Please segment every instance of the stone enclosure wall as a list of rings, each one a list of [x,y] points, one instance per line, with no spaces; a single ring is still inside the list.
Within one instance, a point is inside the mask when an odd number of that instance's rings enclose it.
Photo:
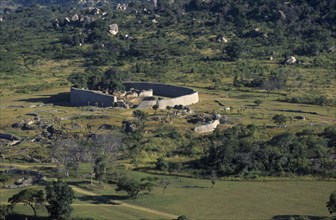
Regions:
[[[113,106],[116,101],[116,97],[108,94],[103,93],[99,91],[95,91],[83,89],[73,88],[72,86],[70,93],[70,100],[71,104],[78,106],[99,105],[97,106],[104,107],[109,107]]]
[[[192,89],[186,87],[164,84],[159,83],[139,82],[125,82],[124,85],[127,91],[132,88],[140,90],[148,90],[152,89],[154,95],[159,96],[170,97],[170,99],[163,99],[155,101],[151,100],[144,100],[139,104],[138,108],[145,109],[151,108],[157,104],[160,109],[164,109],[168,106],[172,107],[176,105],[190,105],[199,102],[198,92]]]
[[[151,109],[154,105],[158,105],[159,109],[164,109],[168,106],[172,107],[176,105],[190,105],[199,102],[198,92],[192,89],[184,87],[164,84],[159,83],[137,82],[125,82],[124,85],[126,90],[134,89],[139,90],[145,90],[138,97],[157,95],[155,96],[160,96],[169,97],[170,99],[148,100],[144,100],[139,103],[138,108],[143,109]],[[101,107],[108,107],[113,106],[117,101],[117,97],[97,91],[87,90],[85,89],[71,88],[70,96],[70,100],[71,104],[78,106],[97,105]]]

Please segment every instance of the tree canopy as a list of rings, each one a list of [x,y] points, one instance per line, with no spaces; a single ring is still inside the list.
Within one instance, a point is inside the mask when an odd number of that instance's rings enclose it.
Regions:
[[[30,189],[26,189],[21,191],[17,194],[14,195],[8,199],[8,202],[12,204],[13,208],[17,203],[23,203],[31,207],[34,213],[34,216],[37,216],[37,211],[36,211],[38,207],[42,207],[43,204],[45,200],[44,193],[44,192],[45,191],[32,188]]]
[[[46,186],[46,199],[48,203],[46,206],[51,218],[56,219],[63,219],[69,217],[73,209],[71,206],[72,203],[74,198],[74,193],[73,191],[68,184],[60,180],[56,181],[54,181],[50,183]]]

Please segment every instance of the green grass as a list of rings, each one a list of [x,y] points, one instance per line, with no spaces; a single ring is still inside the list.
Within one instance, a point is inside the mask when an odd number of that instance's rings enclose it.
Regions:
[[[193,219],[270,219],[276,216],[292,216],[296,215],[322,217],[330,217],[325,204],[331,191],[336,190],[336,185],[334,181],[321,181],[313,180],[309,181],[280,179],[274,179],[274,181],[262,181],[258,182],[248,181],[221,181],[217,180],[214,188],[211,188],[210,180],[200,179],[182,178],[182,182],[178,177],[167,177],[171,183],[168,187],[164,196],[162,194],[162,188],[158,186],[149,194],[141,194],[138,199],[127,199],[124,192],[115,193],[114,189],[115,185],[103,185],[103,187],[94,187],[92,192],[102,196],[89,196],[78,193],[75,194],[77,198],[74,202],[74,211],[72,216],[85,217],[89,217],[97,219],[138,219],[142,218],[157,219],[162,217],[139,210],[120,206],[107,204],[110,199],[117,199],[124,202],[156,210],[178,215],[184,214]],[[20,189],[1,190],[2,201],[6,201],[12,194],[17,193]],[[19,206],[15,209],[17,213],[30,215],[33,212],[28,208],[23,206]],[[136,178],[140,178],[149,175],[138,172],[133,172],[129,174]],[[46,215],[45,211],[39,213]],[[157,176],[161,179],[165,176]],[[86,185],[80,184],[80,188]]]
[[[336,189],[335,182],[303,181],[286,181],[264,182],[246,182],[224,181],[217,181],[215,187],[211,188],[210,180],[202,180],[183,178],[183,183],[176,179],[171,179],[172,183],[168,188],[165,196],[161,195],[163,189],[157,188],[153,191],[153,195],[130,201],[131,203],[177,214],[184,214],[194,219],[269,219],[277,215],[300,215],[323,216],[328,216],[328,212],[325,206],[325,204],[331,191]]]
[[[127,220],[132,219],[136,220],[143,219],[168,219],[159,215],[151,214],[146,212],[130,209],[129,208],[116,205],[96,204],[73,204],[73,211],[71,215],[72,218],[88,218],[100,220]],[[17,220],[22,219],[24,220],[27,216],[29,220],[32,218],[33,212],[31,208],[27,206],[21,205],[20,204],[15,207],[14,211],[17,216],[13,218]],[[37,212],[38,217],[48,217],[47,209],[38,209]]]

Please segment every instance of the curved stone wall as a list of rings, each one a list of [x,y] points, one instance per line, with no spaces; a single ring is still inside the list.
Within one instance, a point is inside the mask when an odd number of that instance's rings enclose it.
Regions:
[[[157,100],[157,102],[153,102],[153,100],[144,100],[139,104],[138,108],[146,109],[151,108],[156,104],[159,106],[159,109],[164,109],[168,106],[172,107],[176,105],[190,105],[199,102],[198,92],[192,89],[185,87],[178,86],[158,83],[140,82],[125,82],[124,85],[126,90],[130,90],[132,88],[140,90],[148,90],[152,89],[154,95],[161,96],[169,97],[172,99],[165,99]]]
[[[88,90],[84,89],[80,89],[72,87],[70,93],[70,100],[71,104],[78,106],[84,106],[91,105],[93,106],[98,104],[98,106],[103,107],[108,107],[113,106],[116,101],[116,97],[108,94],[103,93],[99,91]]]

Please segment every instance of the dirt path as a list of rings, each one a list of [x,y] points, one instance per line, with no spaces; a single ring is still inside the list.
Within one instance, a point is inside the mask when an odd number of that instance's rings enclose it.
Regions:
[[[146,212],[153,214],[162,215],[160,216],[166,217],[172,219],[177,219],[177,217],[179,216],[168,213],[152,209],[140,206],[127,203],[119,201],[120,200],[111,200],[112,205],[113,204],[117,204],[121,206]],[[75,186],[71,186],[73,190],[81,194],[92,196],[99,196],[98,194],[85,190]],[[83,205],[85,205],[84,203]]]

